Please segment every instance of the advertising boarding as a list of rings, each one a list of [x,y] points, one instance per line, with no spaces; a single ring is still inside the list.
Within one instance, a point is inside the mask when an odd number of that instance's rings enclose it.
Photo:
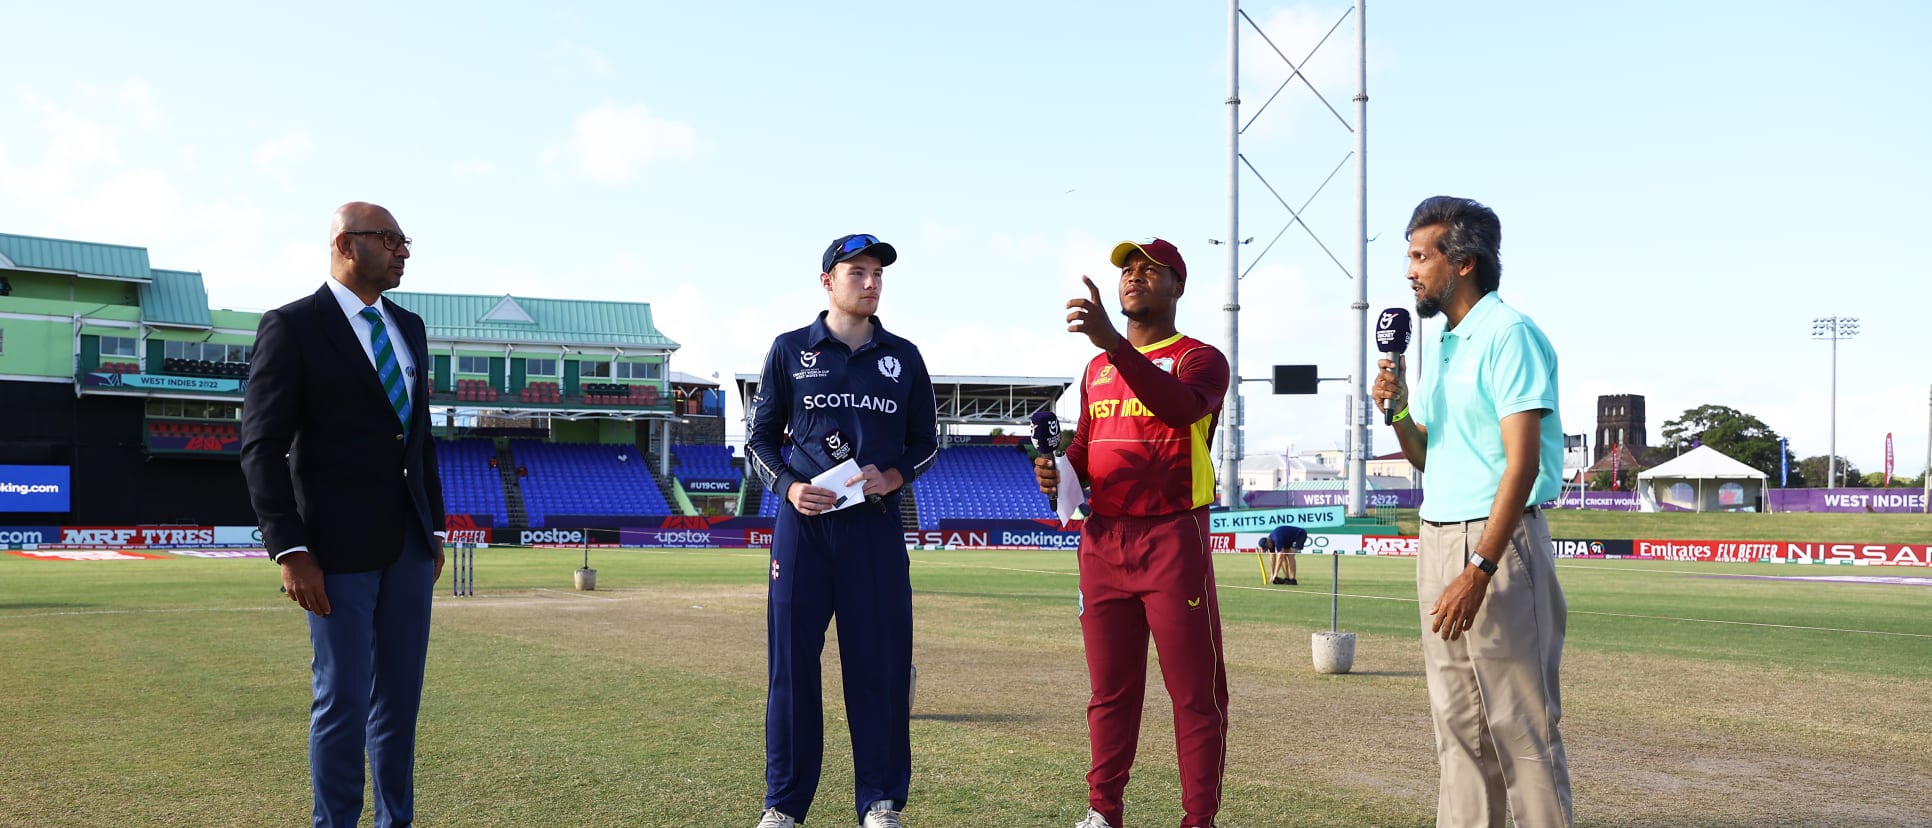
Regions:
[[[71,510],[71,475],[69,465],[0,465],[0,512],[31,513],[65,513]]]

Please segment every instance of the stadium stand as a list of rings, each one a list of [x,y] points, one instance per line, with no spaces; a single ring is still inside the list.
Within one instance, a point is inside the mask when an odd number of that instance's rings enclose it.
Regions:
[[[459,401],[486,402],[496,402],[499,398],[499,393],[490,384],[487,380],[459,379],[453,384]]]
[[[545,403],[554,404],[563,402],[558,382],[531,382],[526,385],[518,397],[520,401],[528,403]]]
[[[618,445],[594,444],[556,444],[527,440],[512,440],[510,449],[519,467],[527,467],[528,475],[521,478],[523,501],[530,525],[545,526],[549,515],[662,516],[671,513],[645,458],[634,448]]]
[[[198,438],[239,439],[238,424],[223,422],[151,420],[147,424],[151,436],[164,436]]]
[[[934,530],[943,519],[1028,519],[1053,517],[1044,495],[1039,492],[1028,454],[1012,446],[957,446],[943,449],[933,468],[914,482],[921,530]]]
[[[467,439],[451,441],[437,440],[437,456],[446,513],[452,514],[492,516],[497,527],[507,527],[510,522],[503,485],[499,471],[489,465],[496,452],[494,443],[486,439]]]
[[[678,444],[673,446],[672,453],[674,475],[679,479],[725,479],[742,482],[742,472],[732,465],[734,450],[728,445]]]
[[[216,361],[188,359],[168,358],[163,361],[162,373],[176,375],[243,378],[248,375],[249,363],[234,361]]]
[[[654,405],[660,396],[656,387],[647,385],[604,383],[584,383],[580,388],[585,403],[600,405],[638,405],[645,406]]]
[[[1044,496],[1038,490],[1029,456],[1015,446],[957,446],[943,449],[933,468],[913,483],[921,530],[935,530],[944,519],[1030,519],[1054,517]],[[759,502],[759,515],[776,518],[782,494],[765,493]],[[788,461],[790,450],[788,445],[781,451]]]

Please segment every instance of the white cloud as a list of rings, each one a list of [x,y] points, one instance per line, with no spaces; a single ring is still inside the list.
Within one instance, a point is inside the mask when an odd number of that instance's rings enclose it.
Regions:
[[[163,173],[152,169],[131,169],[116,173],[86,194],[69,193],[54,213],[68,226],[95,228],[114,234],[109,237],[118,243],[149,244],[165,237],[176,222],[178,196],[174,187]]]
[[[575,120],[568,151],[579,174],[601,183],[612,184],[630,180],[642,166],[656,161],[692,157],[702,149],[695,129],[687,124],[654,116],[644,106],[606,103],[580,114]]]
[[[134,113],[138,123],[145,129],[151,130],[161,125],[163,121],[163,114],[154,100],[152,92],[146,81],[139,78],[128,79],[120,93]]]
[[[0,148],[0,227],[12,232],[148,247],[155,267],[201,271],[217,307],[273,307],[287,301],[289,278],[310,274],[295,283],[317,280],[326,264],[317,242],[303,249],[300,261],[282,247],[295,248],[287,232],[277,233],[268,213],[248,194],[234,194],[212,187],[192,169],[147,164],[123,156],[121,146],[138,147],[154,123],[164,119],[142,81],[135,80],[100,100],[87,114],[42,102],[29,93],[22,96],[20,111],[38,118],[7,138],[32,137],[36,145]],[[303,142],[284,138],[263,145],[281,148],[268,155],[286,157]],[[177,184],[193,180],[193,188]]]
[[[68,169],[93,165],[118,163],[121,159],[118,148],[105,124],[53,106],[45,106],[43,110],[44,126],[50,131],[47,161],[49,165]]]
[[[316,147],[305,130],[294,130],[264,142],[257,147],[253,157],[255,164],[264,171],[281,172],[291,163],[307,159]]]

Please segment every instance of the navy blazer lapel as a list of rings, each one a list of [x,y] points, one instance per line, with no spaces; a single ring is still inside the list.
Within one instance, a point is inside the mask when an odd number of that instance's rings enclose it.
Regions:
[[[409,379],[412,387],[412,421],[410,429],[412,435],[427,429],[432,425],[429,416],[429,406],[431,390],[428,384],[430,358],[427,350],[426,327],[418,316],[394,303],[385,296],[382,300],[392,318],[396,320],[411,353],[416,376]]]
[[[386,405],[390,402],[375,371],[329,286],[325,284],[313,298],[314,308],[319,317],[319,324],[322,335],[338,352],[339,357],[355,367],[350,371],[364,379],[357,384]]]

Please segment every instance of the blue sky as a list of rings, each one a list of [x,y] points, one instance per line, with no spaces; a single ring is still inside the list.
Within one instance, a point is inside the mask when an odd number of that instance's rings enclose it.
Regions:
[[[1158,234],[1179,244],[1192,270],[1182,330],[1220,345],[1225,295],[1224,210],[1225,5],[1151,2],[638,4],[377,4],[298,9],[278,4],[32,4],[8,10],[8,48],[0,53],[0,231],[148,246],[156,266],[203,271],[217,307],[270,308],[309,291],[324,275],[326,218],[337,203],[360,198],[389,205],[418,243],[405,289],[652,302],[663,331],[686,345],[673,366],[700,375],[754,370],[775,332],[803,324],[825,303],[816,285],[817,255],[834,235],[873,231],[900,248],[881,311],[887,326],[916,340],[937,373],[1073,376],[1092,351],[1059,321],[1081,273],[1111,276],[1105,255],[1114,240]],[[1401,232],[1414,203],[1439,192],[1479,198],[1503,217],[1504,297],[1543,325],[1561,355],[1565,430],[1588,431],[1598,393],[1646,394],[1654,444],[1664,420],[1701,403],[1729,405],[1760,416],[1806,456],[1827,451],[1829,346],[1809,339],[1814,315],[1858,315],[1865,332],[1841,347],[1838,450],[1867,471],[1881,466],[1884,433],[1896,432],[1900,473],[1917,473],[1927,444],[1926,278],[1917,251],[1932,174],[1927,156],[1932,13],[1920,3],[1632,3],[1613,7],[1521,2],[1369,6],[1370,304],[1406,305]],[[1242,374],[1261,378],[1272,364],[1314,362],[1329,376],[1348,372],[1352,283],[1297,227],[1242,282]],[[1310,93],[1291,86],[1243,137],[1243,152],[1297,205],[1350,150],[1351,136]],[[1249,452],[1339,446],[1343,404],[1339,384],[1315,397],[1257,396],[1249,402]],[[1288,54],[1299,59],[1348,6],[1256,3],[1244,8]],[[1305,68],[1328,101],[1352,120],[1354,19]],[[1352,267],[1349,169],[1306,213],[1310,224]],[[1283,77],[1283,64],[1244,27],[1242,92],[1249,115]],[[1242,233],[1253,256],[1287,214],[1244,172]]]

